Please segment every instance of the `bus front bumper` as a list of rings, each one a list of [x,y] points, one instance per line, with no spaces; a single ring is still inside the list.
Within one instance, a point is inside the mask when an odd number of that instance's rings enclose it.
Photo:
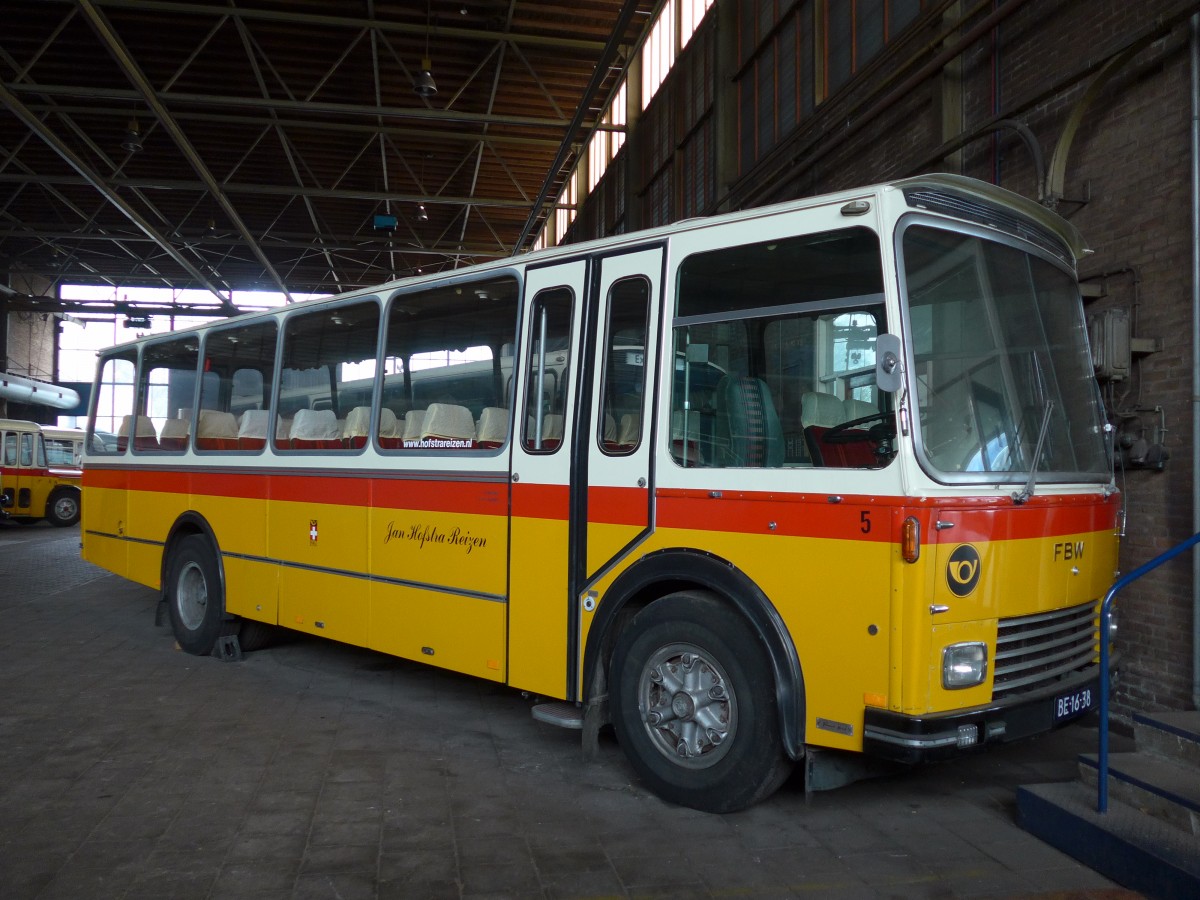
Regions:
[[[864,717],[864,752],[876,757],[907,763],[912,763],[949,758],[983,746],[1011,741],[1048,731],[1076,719],[1099,706],[1099,667],[1096,666],[1045,688],[985,705],[941,714],[906,715],[885,710],[868,708]]]

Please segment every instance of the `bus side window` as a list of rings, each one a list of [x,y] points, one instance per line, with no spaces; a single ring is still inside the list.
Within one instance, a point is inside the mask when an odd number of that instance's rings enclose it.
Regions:
[[[150,419],[157,433],[142,434],[139,429],[134,441],[135,450],[157,450],[183,452],[187,445],[186,421],[189,420],[194,398],[198,362],[199,338],[193,335],[147,346],[143,352],[139,391],[142,414]]]
[[[88,431],[89,439],[89,452],[99,455],[124,453],[128,439],[118,438],[117,434],[121,425],[135,410],[136,351],[125,350],[102,359]]]
[[[569,366],[573,293],[568,287],[545,289],[534,298],[530,326],[532,330],[529,379],[525,407],[525,419],[523,429],[523,444],[526,450],[537,452],[552,452],[559,447],[563,439],[567,392],[567,372]]]
[[[347,419],[353,415],[352,425],[357,429],[363,415],[354,410],[372,405],[377,363],[377,349],[380,314],[379,304],[372,300],[289,316],[286,322],[278,396],[278,407],[282,415],[293,419],[288,439],[276,437],[275,445],[277,450],[344,451],[361,449],[366,444],[346,432]]]
[[[516,280],[509,274],[474,281],[421,287],[417,291],[396,294],[389,303],[382,366],[382,390],[377,405],[376,439],[381,450],[426,451],[439,454],[458,451],[498,449],[506,441],[512,402],[508,392],[512,371],[511,349],[516,331],[519,290]]]
[[[17,434],[12,432],[5,432],[3,436],[3,464],[6,466],[16,466],[17,462]]]
[[[695,253],[680,264],[676,319],[676,373],[671,425],[698,443],[699,454],[674,452],[681,465],[744,467],[813,466],[874,469],[888,464],[893,455],[892,414],[874,387],[875,340],[885,330],[882,258],[878,236],[867,227],[853,227]],[[710,406],[697,392],[720,373]],[[788,298],[765,316],[764,297]]]
[[[19,465],[22,467],[33,467],[33,459],[34,435],[30,433],[22,433],[20,436],[20,456]]]
[[[646,377],[644,362],[650,298],[650,288],[648,280],[639,276],[619,280],[610,287],[604,374],[602,380],[597,438],[605,453],[626,454],[634,452],[640,444]]]
[[[185,443],[193,429],[196,451],[224,451],[261,449],[265,440],[243,446],[239,437],[237,413],[250,409],[265,409],[269,401],[268,390],[276,352],[277,324],[273,318],[233,327],[217,329],[206,335],[203,350],[199,407],[193,416],[190,407],[181,411],[180,421],[169,430],[173,440]]]

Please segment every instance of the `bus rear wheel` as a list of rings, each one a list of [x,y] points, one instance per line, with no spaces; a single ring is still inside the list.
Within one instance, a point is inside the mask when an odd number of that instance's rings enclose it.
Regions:
[[[174,634],[179,645],[186,652],[197,655],[206,655],[211,651],[220,633],[224,616],[224,607],[220,577],[216,556],[211,544],[203,535],[193,534],[182,539],[172,554],[167,585],[168,609]]]
[[[686,590],[663,598],[640,611],[618,638],[612,661],[613,725],[620,742],[636,772],[662,798],[708,812],[723,813],[745,808],[770,794],[784,782],[792,766],[781,745],[772,672],[763,647],[743,618],[712,594]]]
[[[46,513],[47,520],[53,525],[59,527],[71,527],[80,521],[80,498],[78,492],[71,490],[60,490],[53,493],[48,499]]]
[[[244,619],[240,622],[239,639],[240,648],[244,652],[253,652],[270,646],[278,636],[279,630],[277,626],[256,620]]]

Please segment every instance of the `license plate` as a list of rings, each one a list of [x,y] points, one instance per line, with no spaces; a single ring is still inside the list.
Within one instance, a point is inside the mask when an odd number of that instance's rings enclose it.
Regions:
[[[1091,688],[1084,688],[1056,697],[1054,701],[1054,719],[1056,723],[1076,717],[1092,709],[1097,699],[1095,690]]]

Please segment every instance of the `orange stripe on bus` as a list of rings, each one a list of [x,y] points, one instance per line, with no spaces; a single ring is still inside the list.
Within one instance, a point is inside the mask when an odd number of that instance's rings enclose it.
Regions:
[[[371,479],[372,506],[382,508],[409,509],[438,512],[480,514],[508,516],[507,484],[494,482],[448,481],[386,479]]]
[[[703,491],[692,497],[664,496],[660,493],[655,519],[660,527],[748,534],[769,534],[803,537],[837,538],[860,541],[892,541],[891,508],[872,498],[861,498],[859,503],[848,497],[836,504],[829,503],[827,498],[773,493],[750,497],[739,491],[740,496],[730,496],[730,492],[714,497]]]
[[[826,495],[756,492],[659,489],[656,520],[661,527],[695,529],[700,522],[706,530],[742,533],[770,533],[794,536],[839,538],[851,540],[893,540],[889,521],[893,513],[915,516],[922,524],[924,542],[962,542],[1042,538],[1110,530],[1116,527],[1119,499],[1115,496],[1104,499],[1094,494],[1035,498],[1018,507],[1010,498],[955,498],[944,500],[843,494],[834,502]],[[954,524],[935,539],[936,517]]]
[[[643,527],[647,524],[649,499],[647,490],[643,488],[611,487],[588,487],[588,521],[596,523],[637,526]]]
[[[568,485],[519,483],[513,484],[512,501],[512,513],[515,518],[540,518],[566,520],[569,512],[569,489]]]
[[[85,469],[84,487],[263,500],[491,515],[508,515],[504,483],[415,479],[391,479],[366,477],[334,477],[310,474],[203,472],[182,472],[158,469],[132,470]]]
[[[21,468],[4,466],[0,468],[0,477],[14,478],[23,477],[54,477],[67,478],[78,477],[76,472],[69,471],[61,473],[52,470],[48,468],[35,468],[29,467]]]
[[[953,523],[953,528],[941,533],[940,542],[976,542],[1054,537],[1115,529],[1120,497],[1101,498],[1096,495],[1039,496],[1018,507],[1008,497],[928,499],[844,494],[834,503],[828,495],[718,490],[658,489],[656,519],[659,527],[753,534],[767,534],[873,541],[893,541],[892,514],[915,516],[922,525],[924,542],[934,542],[937,517]],[[144,470],[85,468],[84,487],[237,498],[488,515],[507,515],[505,482],[485,481],[387,478],[286,473],[182,472],[156,468]],[[646,490],[636,488],[590,487],[588,495],[590,521],[635,526],[646,524]],[[512,485],[512,516],[564,520],[570,511],[568,485],[516,483]]]

